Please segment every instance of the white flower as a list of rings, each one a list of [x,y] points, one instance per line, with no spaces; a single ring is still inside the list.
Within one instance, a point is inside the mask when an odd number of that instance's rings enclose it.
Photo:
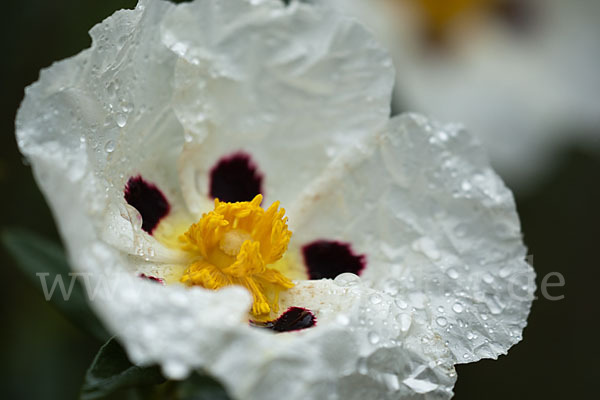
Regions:
[[[332,4],[357,18],[373,30],[392,52],[397,71],[395,96],[400,106],[445,120],[459,120],[465,122],[482,140],[491,157],[492,163],[509,182],[520,190],[531,189],[553,165],[559,147],[569,142],[598,147],[598,128],[600,124],[600,76],[597,72],[600,55],[597,39],[600,35],[600,3],[594,0],[445,0],[313,0]],[[437,43],[431,44],[431,35],[437,35]]]
[[[297,4],[286,8],[278,1],[206,0],[178,5],[142,0],[135,10],[120,11],[92,29],[93,47],[42,72],[40,80],[28,88],[17,118],[17,139],[54,211],[74,269],[88,274],[93,307],[124,344],[134,363],[159,363],[168,377],[183,378],[191,369],[201,369],[221,380],[233,397],[241,399],[345,399],[421,397],[449,398],[456,377],[453,364],[498,356],[520,340],[533,295],[533,271],[524,261],[525,252],[512,196],[488,165],[477,142],[458,125],[439,125],[414,114],[388,119],[393,73],[389,57],[360,26],[321,7]],[[269,308],[303,307],[314,313],[297,315],[300,325],[284,321],[283,328],[308,328],[279,334],[248,324],[250,308],[262,304],[256,296],[273,294],[248,270],[265,266],[255,260],[232,269],[222,265],[225,255],[259,254],[246,247],[257,241],[268,268],[278,269],[285,278],[295,279],[293,288],[279,287],[279,302],[268,299]],[[285,255],[277,262],[277,240],[286,235],[285,220],[272,207],[269,222],[243,222],[220,236],[206,227],[237,206],[263,218],[259,196],[253,203],[223,204],[212,213],[214,197],[252,196],[263,192],[265,207],[278,200],[286,207],[292,237]],[[208,272],[259,284],[258,290],[229,286],[216,291],[174,283],[188,274],[191,280],[198,264]],[[141,274],[166,281],[166,286],[140,278]],[[176,239],[188,229],[187,245]],[[271,236],[255,224],[272,229]]]

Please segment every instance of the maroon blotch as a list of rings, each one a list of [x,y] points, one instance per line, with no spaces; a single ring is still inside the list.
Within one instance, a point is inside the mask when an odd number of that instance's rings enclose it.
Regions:
[[[261,189],[263,177],[258,168],[249,155],[243,152],[237,152],[231,155],[221,158],[214,167],[210,170],[210,182],[209,193],[212,198],[217,198],[222,201],[229,202],[250,201],[258,194],[263,193]]]
[[[359,275],[366,265],[366,256],[355,254],[352,250],[350,244],[344,243],[338,241],[318,240],[303,247],[302,250],[304,261],[308,271],[309,278],[313,280],[326,278],[333,279],[342,273],[351,273]]]
[[[153,282],[159,283],[163,285],[165,284],[163,279],[156,277],[147,275],[143,273],[140,273],[138,276],[141,278],[152,281]]]
[[[316,325],[316,318],[310,310],[299,307],[290,307],[279,317],[276,320],[264,322],[258,322],[250,320],[250,325],[256,327],[270,329],[276,332],[288,332],[306,329]]]
[[[142,218],[142,229],[151,235],[162,218],[166,216],[170,210],[170,206],[166,198],[160,190],[153,184],[146,181],[139,175],[129,179],[125,187],[124,196],[127,203],[137,209]]]

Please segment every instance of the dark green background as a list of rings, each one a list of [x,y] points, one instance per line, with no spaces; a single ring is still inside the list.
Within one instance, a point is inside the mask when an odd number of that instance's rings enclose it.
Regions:
[[[526,243],[533,258],[539,284],[546,272],[559,271],[566,277],[565,288],[555,288],[551,294],[565,294],[564,300],[554,302],[542,299],[535,301],[523,342],[497,361],[489,360],[457,367],[459,378],[455,390],[457,400],[476,399],[541,398],[554,399],[589,396],[595,391],[592,378],[598,378],[597,331],[596,269],[600,267],[595,250],[600,244],[600,154],[575,145],[562,149],[556,160],[554,169],[536,191],[527,195],[515,192]],[[53,220],[45,203],[17,149],[14,136],[14,118],[25,87],[37,79],[39,70],[52,62],[75,54],[89,45],[88,29],[117,9],[135,6],[134,0],[25,0],[3,2],[1,70],[2,86],[0,168],[0,227],[26,227],[58,240]],[[40,292],[24,279],[4,249],[0,249],[1,270],[0,289],[2,327],[0,331],[0,397],[7,399],[76,399],[83,375],[100,344],[74,327],[45,302]]]

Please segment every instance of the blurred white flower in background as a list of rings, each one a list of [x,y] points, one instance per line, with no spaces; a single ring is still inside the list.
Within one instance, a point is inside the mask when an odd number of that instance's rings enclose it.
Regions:
[[[17,117],[17,138],[54,213],[74,269],[88,274],[94,289],[92,305],[138,365],[158,363],[167,377],[180,379],[196,368],[218,378],[235,399],[268,399],[450,398],[456,377],[453,365],[498,356],[520,340],[534,293],[533,270],[524,260],[525,253],[512,194],[489,166],[479,143],[459,125],[442,125],[412,113],[389,119],[394,70],[389,56],[360,25],[325,8],[296,3],[286,8],[280,1],[203,0],[177,5],[156,0],[145,0],[133,10],[119,11],[91,30],[92,47],[41,72],[40,80],[29,87]],[[277,210],[277,201],[287,208],[287,221]],[[213,212],[214,197],[230,203],[217,203]]]
[[[441,120],[465,122],[482,139],[494,166],[509,183],[520,190],[532,189],[550,170],[561,146],[572,144],[600,148],[600,75],[597,71],[600,63],[600,2],[593,0],[312,0],[331,3],[366,24],[385,44],[391,52],[397,69],[395,99],[402,110],[421,112]]]

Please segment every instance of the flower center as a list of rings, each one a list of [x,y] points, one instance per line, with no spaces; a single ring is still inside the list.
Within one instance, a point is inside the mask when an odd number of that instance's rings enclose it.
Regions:
[[[278,296],[280,291],[288,289],[294,286],[292,282],[277,270],[267,267],[281,259],[286,250],[292,233],[287,229],[287,220],[284,209],[279,209],[279,202],[275,202],[266,211],[261,207],[262,195],[258,194],[251,202],[222,202],[215,198],[214,210],[203,215],[199,222],[192,225],[185,234],[180,237],[184,250],[193,254],[193,259],[181,278],[181,282],[190,285],[197,285],[214,290],[231,285],[240,285],[249,290],[253,297],[252,313],[255,318],[268,318],[270,313],[278,313]]]

